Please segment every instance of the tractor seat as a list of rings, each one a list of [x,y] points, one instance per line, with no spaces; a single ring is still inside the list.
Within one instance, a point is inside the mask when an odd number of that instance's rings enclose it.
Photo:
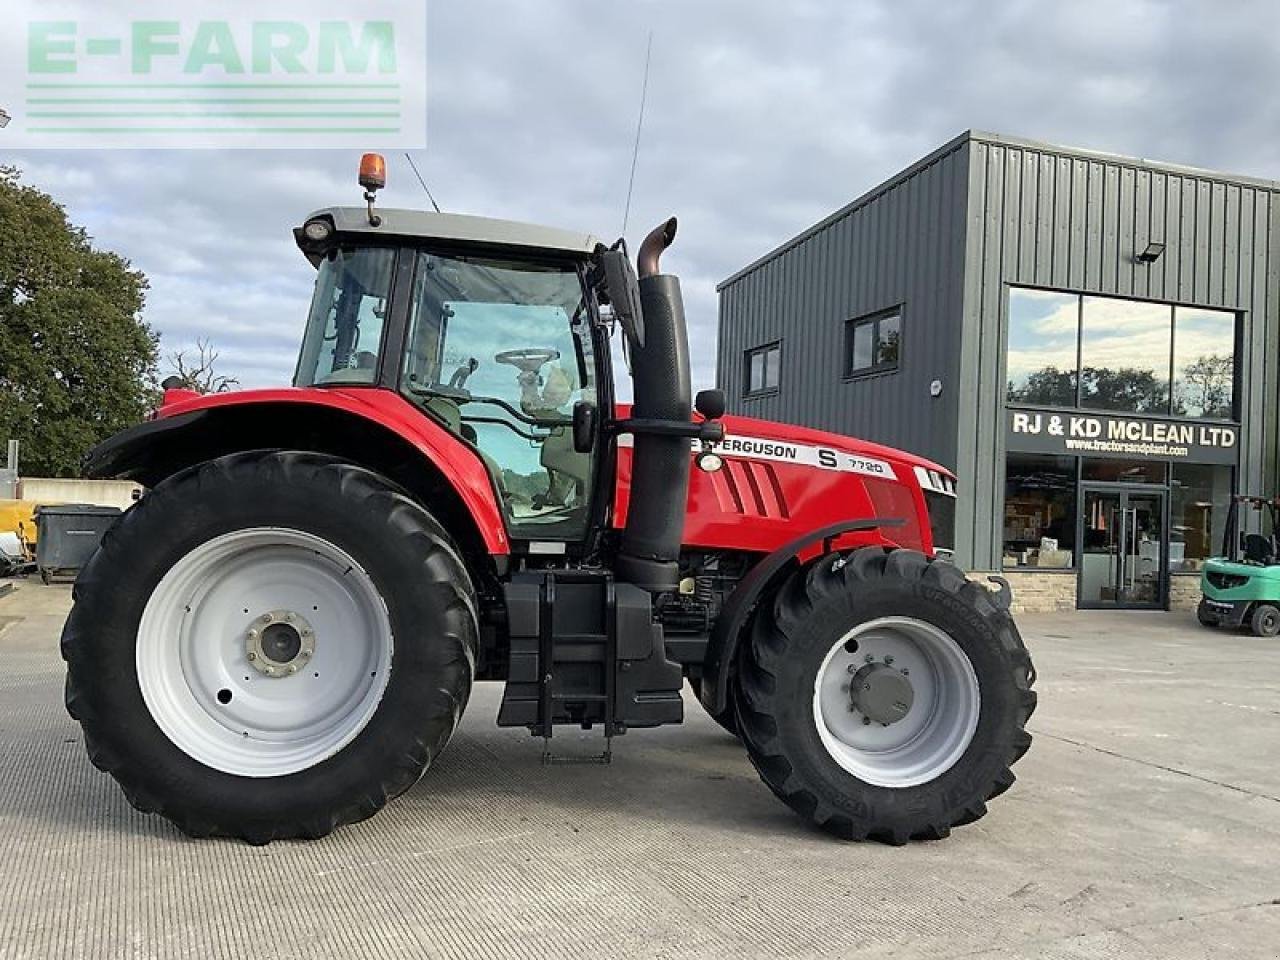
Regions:
[[[1274,538],[1257,534],[1246,534],[1243,539],[1243,553],[1246,561],[1263,565],[1268,565],[1274,563],[1276,555]]]
[[[478,447],[476,430],[469,424],[463,423],[460,410],[456,402],[446,397],[434,396],[424,403],[428,409],[446,424],[448,429],[475,447],[488,471],[501,498],[505,501],[507,494],[502,479],[501,469],[494,459]]]

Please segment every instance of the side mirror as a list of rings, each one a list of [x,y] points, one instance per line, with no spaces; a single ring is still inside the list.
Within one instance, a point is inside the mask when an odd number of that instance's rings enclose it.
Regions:
[[[605,280],[605,292],[614,314],[631,344],[635,349],[643,349],[645,341],[644,321],[637,278],[624,247],[619,245],[600,254]]]
[[[595,405],[586,401],[577,401],[573,408],[572,429],[574,450],[578,453],[589,453],[593,450],[598,430],[598,422],[597,409]]]
[[[726,399],[723,390],[717,389],[698,391],[695,400],[695,408],[706,420],[716,420],[722,418],[726,411]]]

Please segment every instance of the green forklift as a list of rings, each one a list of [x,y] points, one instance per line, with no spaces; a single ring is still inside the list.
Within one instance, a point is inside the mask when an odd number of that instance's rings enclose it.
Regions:
[[[1277,532],[1280,528],[1280,497],[1267,498],[1235,494],[1229,509],[1223,547],[1223,556],[1207,560],[1201,578],[1202,597],[1197,612],[1199,622],[1204,626],[1239,628],[1247,626],[1256,636],[1273,637],[1280,634],[1280,545],[1277,540]],[[1240,512],[1242,507],[1258,512],[1264,533],[1236,533],[1240,528]]]

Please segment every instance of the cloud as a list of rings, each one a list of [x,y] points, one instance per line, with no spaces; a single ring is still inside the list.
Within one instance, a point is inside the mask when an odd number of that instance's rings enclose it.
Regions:
[[[627,234],[633,250],[648,228],[673,212],[681,217],[680,237],[666,261],[683,279],[696,384],[714,381],[717,303],[715,283],[968,127],[1263,176],[1280,174],[1280,106],[1262,93],[1280,87],[1280,41],[1266,4],[1201,2],[953,3],[724,0],[584,4],[576,0],[438,0],[429,6],[428,149],[416,157],[436,197],[448,210],[560,225],[612,238],[621,231],[647,34],[654,32],[652,74]],[[314,275],[288,233],[313,207],[358,202],[354,151],[102,151],[11,154],[31,182],[53,192],[102,245],[128,255],[153,281],[146,315],[170,351],[208,335],[221,350],[224,371],[253,386],[290,378]],[[403,158],[393,153],[384,205],[423,206],[426,200]]]

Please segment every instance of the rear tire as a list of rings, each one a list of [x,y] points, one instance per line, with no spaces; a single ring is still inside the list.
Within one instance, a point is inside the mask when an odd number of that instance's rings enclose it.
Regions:
[[[1255,606],[1251,616],[1250,623],[1252,632],[1257,636],[1270,638],[1280,635],[1280,609],[1271,604],[1260,603]]]
[[[1027,750],[1032,740],[1024,728],[1036,705],[1032,663],[1010,616],[997,596],[950,566],[913,551],[866,548],[844,555],[829,555],[795,574],[757,608],[739,667],[738,721],[753,764],[772,791],[806,820],[846,840],[874,839],[894,844],[945,837],[952,827],[982,818],[988,802],[1015,782],[1010,768]],[[856,700],[874,685],[881,694],[878,702]]]
[[[476,660],[477,622],[474,592],[466,567],[441,526],[421,506],[371,471],[324,456],[297,452],[235,454],[191,468],[158,485],[113,526],[75,584],[73,608],[62,636],[68,711],[81,723],[92,763],[117,779],[135,808],[165,815],[187,834],[231,836],[253,843],[324,836],[339,825],[365,819],[415,782],[448,742],[467,702]]]

